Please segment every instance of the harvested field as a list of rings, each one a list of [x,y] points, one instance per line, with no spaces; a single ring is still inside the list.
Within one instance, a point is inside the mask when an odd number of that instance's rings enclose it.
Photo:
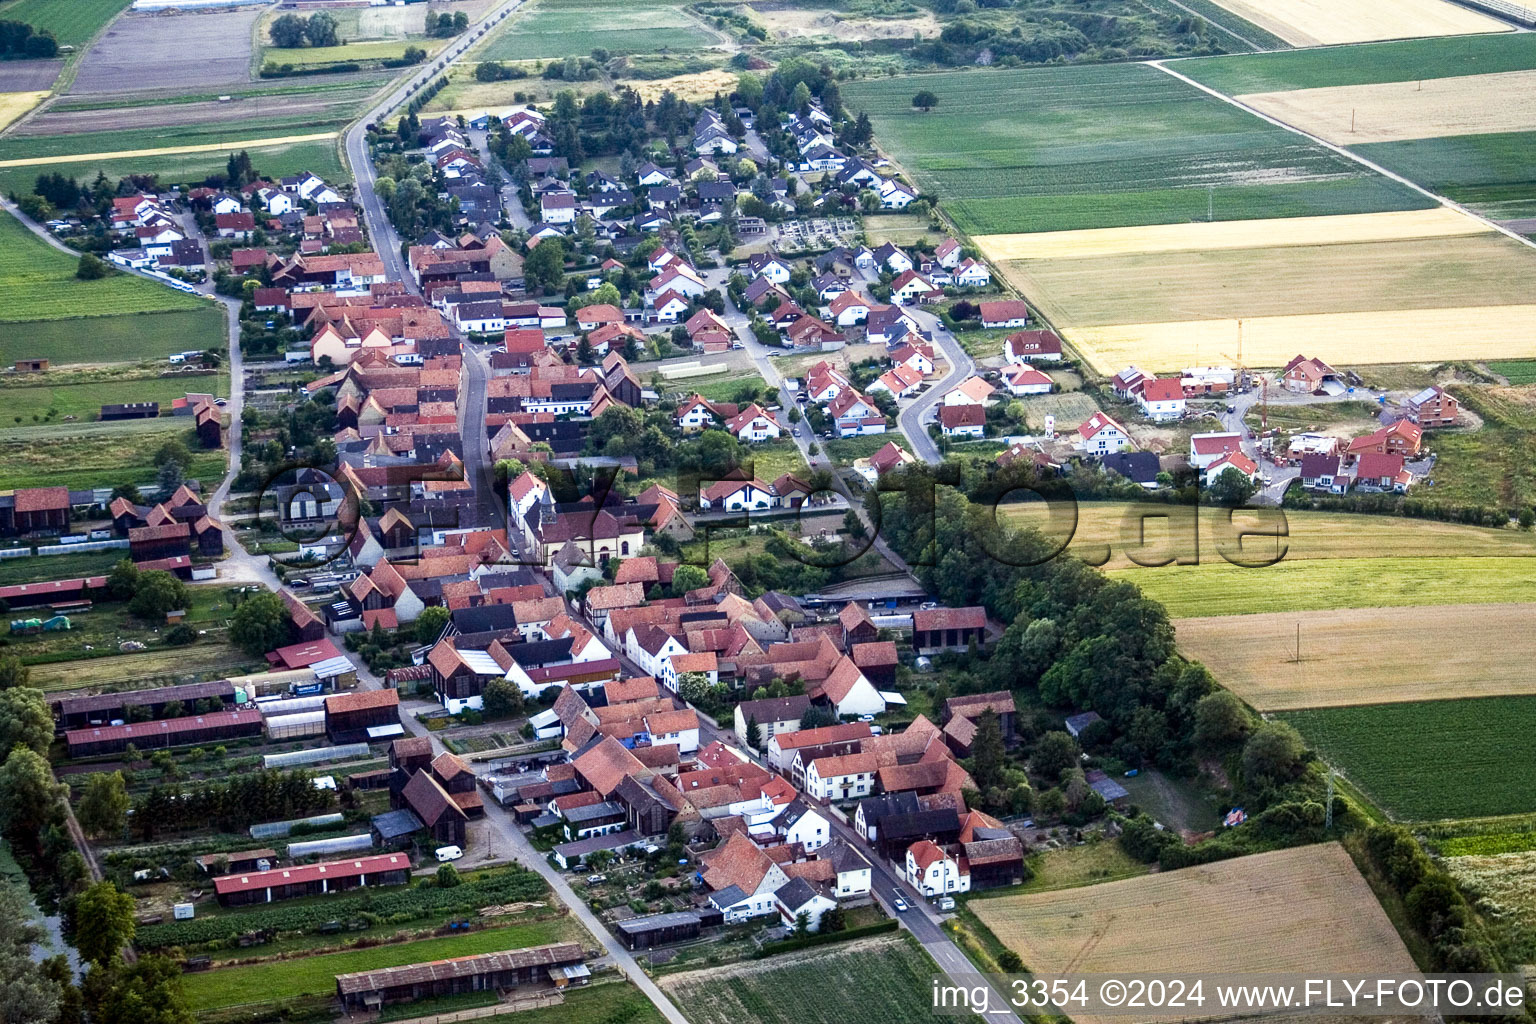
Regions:
[[[85,163],[173,155],[207,153],[228,153],[244,149],[253,150],[264,147],[287,146],[336,138],[339,133],[333,131],[293,135],[151,149],[58,155],[42,157],[26,157],[0,160],[0,168]]]
[[[1342,157],[1150,67],[1138,64],[949,73],[849,82],[843,93],[850,109],[869,113],[881,143],[925,191],[944,196],[946,208],[963,230],[973,235],[1188,222],[1195,219],[1236,220],[1425,209],[1430,202]],[[931,113],[914,110],[910,101],[916,89],[932,90],[941,102]]]
[[[653,102],[659,99],[663,92],[670,91],[679,98],[692,102],[709,101],[718,93],[727,94],[736,87],[738,73],[717,69],[654,80],[642,80],[630,82],[629,86],[635,90],[644,102]]]
[[[991,261],[1078,259],[1197,250],[1270,248],[1447,237],[1488,232],[1488,225],[1450,208],[1364,214],[1240,221],[1228,221],[980,236],[972,240]]]
[[[253,28],[264,8],[258,7],[191,12],[129,13],[114,24],[84,56],[70,94],[100,93],[105,94],[164,90],[170,81],[182,92],[193,92],[210,87],[249,82]]]
[[[1416,974],[1416,968],[1396,931],[1343,848],[1334,843],[1240,857],[1213,864],[1060,891],[972,900],[968,908],[1034,972],[1052,974],[1107,972],[1154,973],[1173,963],[1192,973],[1302,971],[1324,962],[1340,973]],[[1077,1020],[1099,1019],[1074,1015]]]
[[[1536,357],[1536,304],[1310,314],[1247,318],[1243,319],[1244,359],[1252,367],[1280,367],[1295,354],[1297,337],[1326,337],[1329,362],[1340,365]],[[1150,372],[1164,372],[1208,360],[1234,345],[1239,327],[1235,318],[1066,329],[1067,338],[1099,372],[1110,374],[1134,364]]]
[[[24,115],[49,95],[48,91],[34,91],[30,92],[0,92],[0,131]]]
[[[371,85],[362,89],[294,95],[250,95],[224,102],[215,101],[155,104],[138,107],[109,107],[70,110],[53,107],[19,127],[11,137],[45,136],[183,126],[301,118],[326,121],[350,116],[373,89]]]
[[[1284,713],[1280,717],[1294,725],[1315,750],[1393,817],[1415,821],[1522,814],[1536,810],[1536,760],[1530,757],[1530,737],[1536,729],[1536,698],[1520,696],[1389,704],[1380,706],[1324,708]]]
[[[1181,73],[1229,95],[1388,82],[1397,82],[1536,69],[1536,33],[1504,33],[1498,34],[1395,41],[1355,45],[1346,49],[1322,48],[1180,60],[1169,65]]]
[[[1536,693],[1536,680],[1528,670],[1529,659],[1536,654],[1536,608],[1529,604],[1466,604],[1413,607],[1318,610],[1175,620],[1180,651],[1207,664],[1221,682],[1258,709],[1268,711]],[[1302,661],[1294,662],[1298,624],[1301,636]]]
[[[773,957],[666,976],[657,982],[684,1011],[691,1024],[736,1024],[748,1020],[769,1024],[851,1024],[862,1021],[913,1021],[932,1017],[929,979],[935,971],[930,959],[904,935],[852,941]]]
[[[0,92],[49,91],[63,68],[63,61],[21,60],[0,62]],[[4,11],[0,9],[0,19],[5,17]]]
[[[1373,313],[1384,310],[1441,309],[1462,305],[1513,306],[1533,302],[1527,282],[1536,269],[1536,251],[1500,234],[1488,232],[1429,239],[1122,255],[1098,258],[1021,261],[1001,264],[1002,273],[1059,328],[1108,327],[1126,323],[1207,319],[1282,317],[1299,314]],[[1248,352],[1246,331],[1244,355],[1250,365],[1269,365]],[[1235,352],[1224,347],[1206,352],[1207,360],[1217,360],[1216,352]]]
[[[1509,31],[1507,24],[1442,0],[1215,0],[1221,6],[1297,47],[1417,37],[1440,36]]]
[[[1268,115],[1339,145],[1386,142],[1435,137],[1536,130],[1536,70],[1494,74],[1241,95],[1237,99]]]

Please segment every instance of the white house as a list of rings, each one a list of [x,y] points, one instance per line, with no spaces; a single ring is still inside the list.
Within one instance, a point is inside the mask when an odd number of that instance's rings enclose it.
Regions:
[[[704,511],[721,511],[732,512],[769,510],[775,506],[776,498],[769,485],[758,480],[746,481],[720,481],[700,490],[700,508]]]
[[[840,392],[828,406],[828,413],[833,418],[839,437],[845,437],[884,433],[886,429],[885,419],[873,402],[849,388]]]
[[[827,892],[823,883],[814,883],[798,877],[791,880],[775,893],[775,908],[782,922],[787,926],[794,927],[802,917],[811,932],[820,931],[822,915],[838,906]]]
[[[906,860],[906,879],[924,895],[931,898],[945,894],[969,892],[970,886],[970,876],[968,872],[962,873],[960,862],[930,840],[921,840],[908,848]]]
[[[886,709],[886,702],[874,685],[863,674],[850,657],[844,654],[825,679],[814,688],[812,696],[827,699],[839,717],[846,717],[883,714]]]
[[[1205,471],[1205,484],[1210,487],[1224,473],[1233,472],[1241,474],[1245,479],[1252,481],[1258,473],[1258,466],[1252,459],[1242,452],[1234,452],[1223,456],[1212,463]]]
[[[233,196],[226,194],[220,194],[213,199],[211,203],[212,212],[216,215],[241,212],[244,208],[240,200]],[[289,211],[276,211],[280,213]],[[292,210],[291,203],[289,209]]]
[[[745,833],[735,832],[721,846],[702,855],[702,874],[705,884],[712,890],[710,902],[724,913],[726,922],[733,923],[776,912],[774,894],[788,884],[790,878]]]
[[[680,406],[674,414],[674,420],[681,431],[685,434],[696,433],[715,423],[717,415],[712,404],[700,396],[696,395]]]
[[[741,441],[749,443],[756,443],[778,439],[783,432],[778,424],[769,414],[754,402],[730,419],[726,426],[727,430]]]
[[[848,899],[870,894],[872,886],[872,868],[868,859],[854,847],[840,839],[835,841],[821,857],[832,861],[836,873],[835,896],[840,899]]]
[[[748,260],[748,267],[753,278],[762,277],[775,284],[782,285],[790,280],[792,272],[789,264],[775,254],[756,254]]]
[[[988,287],[991,283],[990,272],[986,265],[968,257],[953,273],[954,282],[957,286],[968,287]]]
[[[547,224],[569,224],[575,221],[577,214],[577,198],[571,193],[547,193],[540,198],[541,219]]]
[[[963,248],[957,240],[952,237],[946,237],[934,250],[935,261],[941,266],[950,270],[954,270],[962,264]]]
[[[831,840],[831,830],[828,820],[798,797],[781,808],[770,822],[773,833],[789,844],[800,844],[806,852],[812,852],[826,846]]]
[[[1003,378],[1010,393],[1016,396],[1042,395],[1051,393],[1053,385],[1052,378],[1028,365],[1014,364],[1004,372]]]
[[[826,316],[834,320],[838,327],[851,327],[863,322],[868,318],[871,308],[869,301],[850,289],[844,292],[833,299],[826,310]]]
[[[941,293],[934,283],[915,271],[909,270],[904,272],[892,283],[891,300],[901,305],[907,305],[928,300]]]
[[[687,645],[675,636],[655,624],[647,623],[632,627],[627,631],[624,640],[625,653],[649,675],[656,679],[663,674],[663,666],[675,655],[688,653]]]
[[[818,758],[812,760],[806,769],[805,788],[811,796],[824,802],[838,802],[866,797],[872,792],[879,766],[877,757],[870,752]]]
[[[1185,414],[1186,402],[1180,381],[1176,378],[1163,378],[1146,381],[1136,398],[1145,416],[1155,421],[1169,421],[1181,418]]]
[[[881,182],[878,193],[882,207],[889,209],[904,209],[917,199],[917,194],[909,187],[894,179],[887,179]]]
[[[1190,466],[1200,470],[1205,470],[1218,460],[1230,454],[1242,451],[1242,435],[1235,432],[1194,433],[1190,439]]]
[[[942,402],[944,406],[976,405],[985,406],[991,404],[995,389],[981,377],[972,375],[943,395]]]
[[[699,750],[699,720],[697,712],[690,707],[677,710],[661,712],[644,716],[645,727],[654,744],[677,744],[680,754],[693,754]]]
[[[1079,439],[1076,445],[1082,450],[1091,454],[1101,454],[1121,451],[1133,445],[1125,429],[1112,418],[1101,412],[1096,412],[1078,428]]]

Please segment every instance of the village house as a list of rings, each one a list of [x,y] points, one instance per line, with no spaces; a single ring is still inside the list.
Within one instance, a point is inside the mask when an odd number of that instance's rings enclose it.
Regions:
[[[1459,416],[1459,401],[1440,385],[1432,385],[1409,398],[1404,405],[1404,414],[1409,421],[1425,429],[1454,426]]]
[[[1097,455],[1124,450],[1133,446],[1128,431],[1105,413],[1099,412],[1094,414],[1078,427],[1078,435],[1077,447],[1088,454]]]

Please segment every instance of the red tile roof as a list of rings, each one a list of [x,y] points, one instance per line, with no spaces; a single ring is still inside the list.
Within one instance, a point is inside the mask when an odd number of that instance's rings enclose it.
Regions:
[[[410,858],[404,854],[387,854],[348,860],[296,866],[246,874],[228,875],[214,879],[215,890],[221,895],[298,884],[325,879],[342,879],[393,871],[409,871],[411,866]]]

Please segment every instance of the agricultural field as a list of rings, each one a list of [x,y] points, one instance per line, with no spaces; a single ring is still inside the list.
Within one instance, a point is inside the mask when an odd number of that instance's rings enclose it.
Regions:
[[[1536,694],[1536,684],[1525,667],[1536,648],[1528,633],[1536,618],[1536,606],[1529,604],[1449,604],[1445,605],[1296,611],[1174,620],[1181,652],[1206,664],[1223,684],[1260,711],[1276,711]],[[1486,596],[1504,596],[1498,589],[1471,592]],[[1299,633],[1301,661],[1295,660]]]
[[[1406,82],[1356,85],[1239,95],[1237,99],[1263,113],[1333,143],[1346,146],[1448,136],[1536,130],[1536,114],[1531,113],[1536,94],[1536,71],[1514,71]],[[1500,96],[1498,103],[1488,103],[1488,96]]]
[[[1302,47],[1415,37],[1435,37],[1503,31],[1509,28],[1498,20],[1442,0],[1215,0],[1221,6],[1295,46]]]
[[[111,153],[89,158],[71,158],[50,168],[31,163],[8,167],[0,166],[0,190],[31,189],[38,175],[48,170],[56,170],[80,180],[93,180],[100,172],[115,180],[132,175],[155,175],[162,185],[199,183],[212,173],[223,173],[230,152],[243,149],[249,152],[255,164],[264,175],[276,178],[309,170],[334,183],[351,181],[351,175],[339,157],[339,141],[333,132],[323,132],[317,138],[301,141],[276,137],[253,140],[230,140],[234,146],[211,145],[197,152],[174,152],[140,156],[121,153]]]
[[[38,581],[76,578],[82,576],[107,575],[123,554],[118,550],[0,559],[0,587]]]
[[[60,45],[79,45],[89,40],[104,25],[130,4],[132,0],[72,0],[62,3],[57,0],[16,0],[9,3],[0,3],[0,20],[14,20],[30,24],[36,29],[45,29],[53,33]]]
[[[202,147],[226,151],[258,145],[263,137],[282,139],[294,136],[311,136],[341,128],[348,120],[347,115],[333,111],[325,118],[280,115],[269,118],[245,118],[226,105],[222,122],[170,126],[166,125],[119,130],[76,132],[54,135],[12,135],[0,141],[0,166],[14,166],[21,163],[42,164],[85,156],[97,158],[128,158],[140,155],[196,151]]]
[[[5,380],[0,389],[0,433],[14,425],[18,416],[25,425],[40,422],[60,423],[67,421],[90,422],[98,419],[101,405],[109,403],[160,402],[163,416],[170,416],[170,403],[190,391],[226,396],[229,392],[228,373],[162,375],[162,367],[149,365],[122,372],[109,380],[92,374],[90,380],[75,380],[82,375],[55,372]]]
[[[223,310],[210,305],[200,309],[146,314],[95,316],[88,320],[64,319],[8,323],[0,320],[0,364],[8,365],[21,358],[49,358],[54,366],[132,362],[148,358],[161,358],[176,352],[211,348],[222,349],[227,343],[227,322]],[[161,289],[172,295],[182,294],[168,289]]]
[[[47,91],[29,91],[25,92],[0,92],[0,131],[24,115],[49,95]]]
[[[1502,376],[1511,386],[1527,385],[1536,383],[1536,361],[1493,361],[1485,364],[1488,370],[1493,373]]]
[[[1342,973],[1415,973],[1416,968],[1401,940],[1345,850],[1335,843],[1277,851],[1092,886],[1039,893],[972,899],[967,906],[999,940],[1020,955],[1027,969],[1041,973],[1155,972],[1175,963],[1188,972],[1297,972],[1322,962]]]
[[[485,1024],[567,1024],[571,1019],[597,1021],[622,1021],[626,1024],[664,1024],[664,1019],[655,1006],[632,982],[607,982],[566,991],[563,1003],[550,1007],[522,1010],[485,1019]]]
[[[617,55],[704,49],[720,40],[685,12],[684,5],[666,0],[637,0],[619,7],[590,0],[541,0],[529,9],[509,19],[485,46],[480,55],[485,60],[534,60],[586,55],[596,48]]]
[[[1536,69],[1536,36],[1529,33],[1505,33],[1360,44],[1345,49],[1320,48],[1180,60],[1170,64],[1176,71],[1229,95],[1390,82],[1399,82]]]
[[[1510,852],[1492,856],[1452,856],[1444,862],[1448,871],[1468,892],[1476,896],[1479,909],[1487,916],[1507,928],[1523,963],[1536,959],[1536,852]]]
[[[575,937],[575,925],[563,919],[499,928],[490,928],[449,937],[378,946],[361,950],[285,960],[268,961],[187,975],[185,988],[191,1010],[202,1011],[252,1002],[253,995],[261,997],[260,1002],[271,1002],[311,995],[335,993],[334,975],[547,944]]]
[[[1499,132],[1351,146],[1354,152],[1497,221],[1536,218],[1536,132]],[[1526,235],[1536,231],[1534,226],[1515,226]]]
[[[878,1020],[915,1020],[931,1016],[929,989],[935,966],[914,942],[903,935],[851,941],[777,956],[668,976],[657,981],[693,1024],[833,1024]]]
[[[1054,416],[1058,432],[1072,430],[1099,410],[1095,400],[1081,391],[1064,391],[1048,395],[1034,396],[1019,399],[1025,411],[1025,419],[1031,429],[1044,430],[1046,416]]]
[[[1144,64],[1111,65],[942,74],[851,82],[844,90],[845,103],[872,116],[881,145],[927,190],[944,197],[946,208],[962,230],[975,235],[1175,223],[1361,213],[1427,208],[1429,201],[1281,128],[1269,124]],[[920,88],[938,96],[938,107],[926,113],[911,107],[911,97]]]
[[[252,29],[263,8],[253,6],[232,9],[128,14],[113,24],[82,57],[69,94],[103,94],[189,92],[250,82],[251,74]]]
[[[187,444],[192,457],[186,476],[212,486],[224,477],[228,454],[223,449],[209,450],[199,448],[187,418],[14,427],[0,432],[0,488],[60,486],[82,489],[126,483],[153,484],[158,469],[154,455],[167,440],[179,439]]]
[[[1536,810],[1536,763],[1529,757],[1529,741],[1536,724],[1536,699],[1529,697],[1492,698],[1314,709],[1290,712],[1279,716],[1294,725],[1318,753],[1393,817],[1414,821],[1516,814]],[[1501,640],[1514,632],[1506,627],[1499,631]],[[1498,645],[1510,656],[1506,641]]]

